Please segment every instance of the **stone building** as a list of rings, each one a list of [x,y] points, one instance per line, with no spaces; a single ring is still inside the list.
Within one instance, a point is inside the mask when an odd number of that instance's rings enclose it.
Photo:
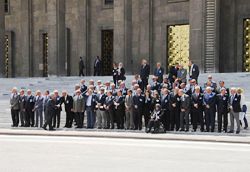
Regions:
[[[128,74],[133,74],[138,72],[141,59],[147,59],[153,70],[155,62],[161,62],[166,69],[172,64],[178,62],[186,65],[189,58],[199,65],[202,72],[241,72],[250,70],[250,59],[249,55],[250,37],[250,0],[245,0],[0,0],[0,76],[5,77],[33,77],[53,75],[62,76],[73,76],[78,74],[78,64],[80,55],[84,58],[87,75],[93,74],[94,58],[98,55],[102,57],[104,75],[110,74],[113,62],[123,62]]]

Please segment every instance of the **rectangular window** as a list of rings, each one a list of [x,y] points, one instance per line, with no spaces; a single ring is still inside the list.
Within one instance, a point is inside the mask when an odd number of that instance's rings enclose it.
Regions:
[[[106,0],[104,1],[105,5],[113,5],[114,1],[115,0]]]
[[[5,0],[4,6],[5,12],[5,13],[9,13],[9,0]]]

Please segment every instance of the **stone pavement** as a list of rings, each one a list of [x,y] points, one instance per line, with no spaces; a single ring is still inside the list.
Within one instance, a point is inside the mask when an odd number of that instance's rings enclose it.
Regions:
[[[79,83],[81,77],[51,77],[49,78],[14,78],[0,79],[0,128],[10,129],[11,123],[11,119],[9,105],[9,101],[10,91],[13,86],[15,86],[19,89],[21,88],[26,89],[30,89],[34,91],[38,89],[42,91],[47,90],[54,91],[52,90],[57,89],[60,91],[64,90],[68,90],[69,94],[73,93],[75,84]],[[245,89],[245,94],[248,107],[250,108],[250,73],[223,73],[221,74],[212,74],[215,81],[217,82],[221,80],[225,81],[227,87],[241,87]],[[229,134],[222,134],[212,133],[214,134],[206,133],[183,133],[179,134],[178,131],[170,134],[173,135],[187,135],[190,137],[197,135],[200,137],[204,135],[212,137],[216,136],[215,139],[220,138],[227,137]],[[112,77],[106,76],[100,77],[83,77],[87,81],[91,79],[98,80],[106,81],[108,80],[112,80]],[[198,82],[203,84],[206,80],[208,74],[201,74]],[[31,130],[37,131],[38,133],[43,132],[38,129],[32,128],[33,129],[27,128],[23,128],[19,131],[23,132],[28,131],[26,132],[31,132]],[[250,136],[250,130],[242,130],[240,136],[243,137]],[[65,123],[65,112],[63,111],[61,115],[62,117],[61,124],[61,128]],[[69,132],[78,133],[71,130],[67,131],[60,129],[60,131],[56,131],[56,133],[64,132],[65,133]],[[130,82],[134,76],[127,76],[127,86]],[[108,130],[108,134],[109,133],[115,134],[113,131]],[[115,129],[115,133],[121,133],[125,134],[124,132],[116,131]],[[13,130],[4,130],[7,131],[18,131],[15,129]],[[138,136],[142,134],[142,132],[138,132],[141,134],[135,134]],[[248,111],[248,118],[250,122],[249,112]],[[234,138],[238,139],[241,137],[236,137]],[[93,131],[97,132],[96,130]]]

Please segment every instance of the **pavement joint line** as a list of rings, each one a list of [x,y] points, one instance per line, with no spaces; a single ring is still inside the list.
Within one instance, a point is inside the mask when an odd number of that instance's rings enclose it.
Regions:
[[[27,132],[23,133],[15,132],[8,132],[0,131],[0,135],[20,136],[41,136],[60,137],[80,137],[97,138],[101,138],[120,139],[129,139],[144,140],[148,140],[177,141],[181,141],[200,142],[221,143],[241,144],[245,144],[250,145],[250,139],[246,141],[240,140],[230,140],[213,138],[207,139],[209,138],[186,138],[189,136],[187,135],[181,135],[182,137],[175,135],[175,137],[170,137],[169,135],[165,135],[168,137],[159,137],[159,136],[163,135],[161,134],[157,137],[156,135],[158,134],[153,134],[146,136],[130,136],[120,135],[122,136],[114,135],[107,135],[107,133],[103,134],[104,133],[98,134],[99,133],[92,134],[86,133],[76,134],[54,133],[55,131],[44,133],[35,133]],[[183,136],[184,136],[186,137],[184,138]]]

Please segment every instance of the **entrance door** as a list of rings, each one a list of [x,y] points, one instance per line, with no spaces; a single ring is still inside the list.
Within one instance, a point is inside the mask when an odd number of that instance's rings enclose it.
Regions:
[[[242,66],[243,68],[243,72],[250,72],[250,19],[245,19],[244,21],[244,25],[243,42],[243,64],[242,62],[243,66]]]
[[[8,35],[5,35],[5,76],[6,78],[10,77],[9,74],[9,39]]]
[[[167,69],[169,69],[169,67],[174,65],[177,63],[181,64],[185,67],[184,68],[188,69],[189,53],[189,25],[172,25],[167,27]]]
[[[43,43],[43,77],[48,77],[48,33],[43,33],[42,35],[43,39],[42,37]]]
[[[104,76],[109,75],[111,75],[112,71],[113,57],[113,30],[102,30],[102,73]]]

